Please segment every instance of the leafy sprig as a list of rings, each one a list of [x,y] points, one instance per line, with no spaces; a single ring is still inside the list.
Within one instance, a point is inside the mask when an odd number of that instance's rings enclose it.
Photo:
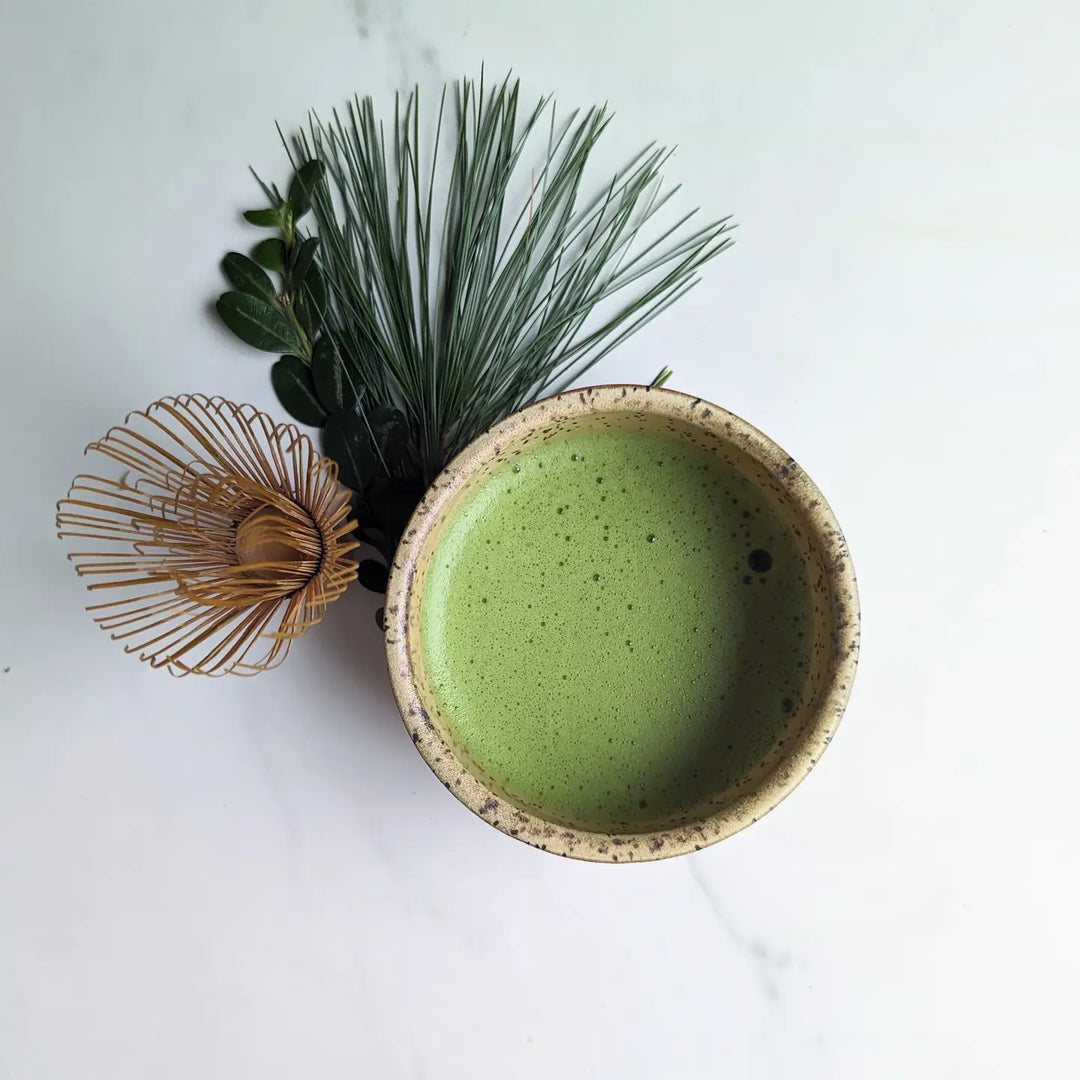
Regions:
[[[304,424],[323,428],[324,451],[338,462],[340,479],[357,493],[357,509],[365,523],[359,534],[389,561],[405,522],[420,494],[418,484],[408,479],[408,432],[404,416],[391,406],[363,403],[364,391],[341,356],[324,325],[327,303],[322,271],[316,259],[319,237],[303,235],[297,224],[310,208],[311,195],[324,172],[322,163],[313,159],[295,170],[286,199],[273,187],[262,185],[271,206],[243,212],[247,222],[279,233],[256,244],[250,256],[230,251],[222,261],[222,271],[235,289],[220,296],[216,307],[223,322],[244,342],[260,350],[283,353],[271,368],[271,381],[277,396],[290,415]],[[359,580],[370,589],[385,592],[387,569],[383,563],[368,559],[360,564]]]

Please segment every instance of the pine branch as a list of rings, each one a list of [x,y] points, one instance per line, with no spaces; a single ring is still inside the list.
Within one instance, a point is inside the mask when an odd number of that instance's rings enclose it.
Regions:
[[[237,291],[223,295],[217,309],[234,333],[257,348],[289,352],[273,366],[274,387],[287,410],[303,423],[324,426],[324,450],[337,459],[343,480],[357,491],[363,532],[389,558],[413,505],[446,462],[486,428],[542,395],[572,386],[597,362],[692,288],[703,265],[730,245],[730,218],[693,227],[694,211],[672,218],[668,207],[678,188],[664,188],[661,173],[671,151],[649,144],[591,196],[590,159],[611,118],[604,106],[561,116],[550,98],[523,109],[518,81],[508,78],[492,89],[480,77],[442,91],[431,137],[422,133],[420,92],[397,98],[389,126],[377,118],[372,98],[357,99],[325,121],[314,114],[292,140],[281,136],[295,173],[285,195],[256,177],[271,206],[244,214],[251,223],[280,233],[256,246],[252,260],[236,252],[228,254],[222,268]],[[310,209],[316,227],[310,236],[298,224]]]
[[[522,117],[519,83],[508,78],[493,89],[466,79],[453,88],[452,161],[441,169],[448,108],[445,92],[439,103],[429,167],[423,169],[419,93],[397,101],[389,135],[377,119],[371,99],[356,100],[325,123],[313,114],[291,148],[294,167],[314,158],[325,164],[327,181],[312,200],[321,246],[320,261],[331,299],[325,325],[373,399],[400,407],[407,417],[420,472],[425,482],[484,428],[552,388],[574,383],[612,347],[649,321],[696,281],[699,268],[730,244],[728,218],[691,231],[686,214],[655,235],[645,235],[674,192],[661,192],[660,171],[670,152],[647,146],[591,201],[580,198],[589,160],[610,119],[604,108],[593,108],[560,122],[555,104],[544,98]],[[513,206],[511,191],[540,135],[540,155],[527,198]],[[432,225],[441,187],[445,190],[440,237]]]

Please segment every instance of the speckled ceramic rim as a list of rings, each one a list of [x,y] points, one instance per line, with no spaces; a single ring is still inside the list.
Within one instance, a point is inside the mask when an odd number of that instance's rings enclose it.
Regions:
[[[815,485],[788,454],[746,421],[706,401],[666,389],[615,385],[574,390],[548,398],[508,417],[470,444],[432,484],[410,521],[392,565],[386,603],[386,650],[392,687],[406,727],[415,745],[438,778],[470,810],[508,835],[555,854],[591,861],[623,863],[660,859],[700,849],[736,833],[778,805],[813,768],[833,736],[848,700],[857,662],[859,642],[859,615],[857,587],[848,549],[832,511]],[[481,783],[444,742],[421,705],[409,644],[420,632],[418,623],[410,625],[408,614],[418,562],[448,499],[473,472],[532,432],[570,417],[607,412],[647,412],[697,425],[727,441],[769,471],[798,508],[817,545],[830,590],[830,612],[833,648],[816,706],[791,750],[758,785],[718,812],[689,824],[647,833],[608,834],[557,825],[520,808]]]

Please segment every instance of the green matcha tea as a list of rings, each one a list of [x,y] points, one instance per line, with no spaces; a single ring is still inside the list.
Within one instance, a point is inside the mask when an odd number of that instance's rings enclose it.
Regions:
[[[424,585],[420,632],[425,668],[454,743],[513,800],[551,820],[590,829],[628,831],[672,820],[708,803],[761,763],[797,710],[809,657],[811,632],[807,586],[793,535],[754,485],[709,451],[673,436],[628,429],[603,429],[530,444],[483,479],[449,521]]]

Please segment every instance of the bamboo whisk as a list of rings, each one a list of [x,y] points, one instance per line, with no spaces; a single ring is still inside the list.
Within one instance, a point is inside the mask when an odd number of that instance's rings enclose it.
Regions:
[[[90,590],[117,597],[89,607],[99,625],[154,667],[165,666],[175,674],[254,674],[282,662],[293,640],[321,619],[327,607],[356,578],[357,562],[343,557],[353,550],[350,492],[337,481],[337,464],[318,453],[308,436],[250,407],[195,394],[158,401],[87,447],[126,468],[119,480],[80,474],[58,506],[57,525],[60,538],[96,540],[95,549],[68,554]]]

